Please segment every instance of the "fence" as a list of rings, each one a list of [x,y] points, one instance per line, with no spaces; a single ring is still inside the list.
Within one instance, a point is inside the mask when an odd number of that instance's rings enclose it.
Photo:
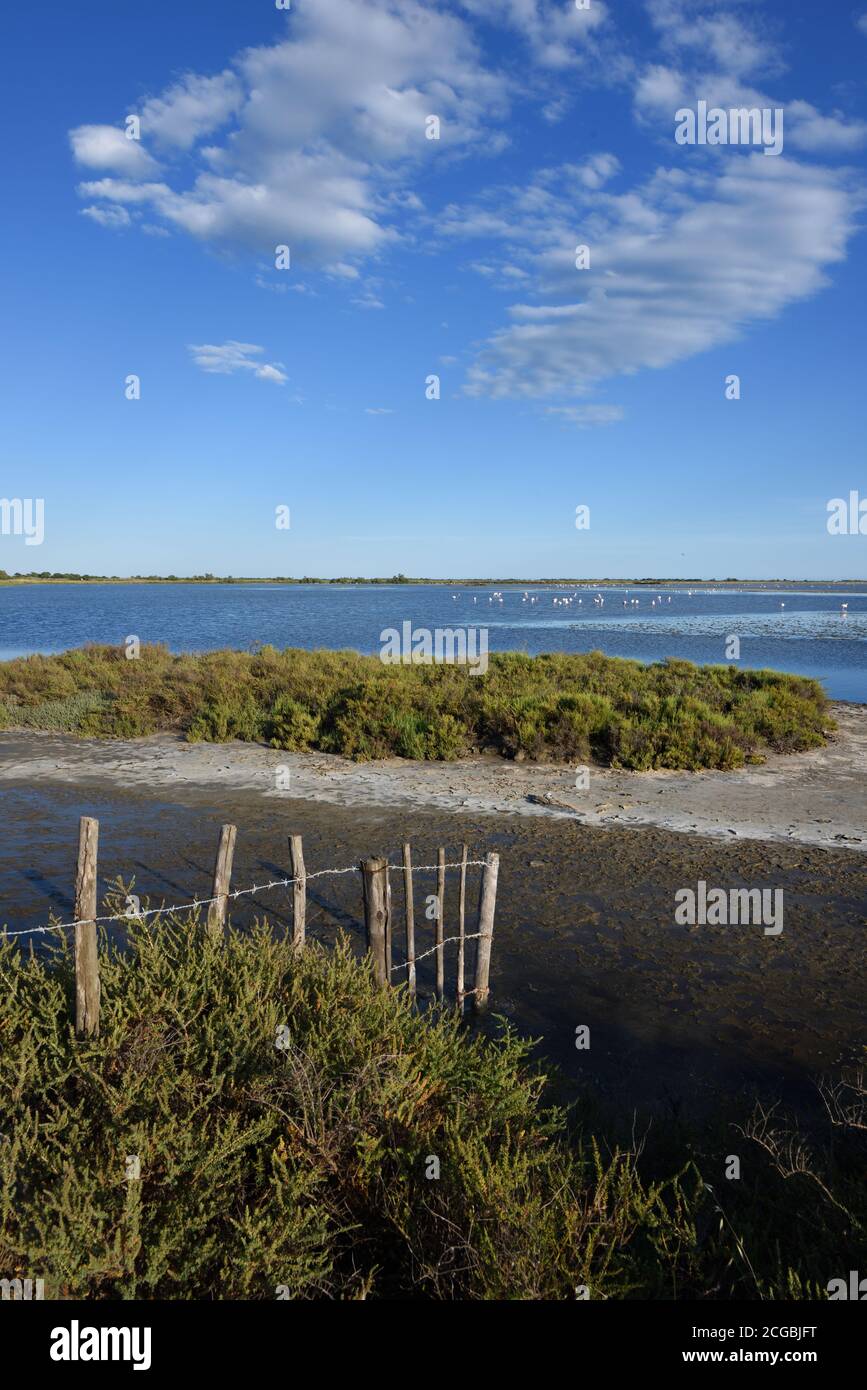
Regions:
[[[97,925],[208,908],[207,931],[218,938],[225,930],[229,901],[275,888],[292,888],[292,939],[295,950],[304,949],[306,936],[307,884],[317,878],[360,873],[367,951],[375,980],[381,986],[391,985],[394,973],[405,970],[408,994],[415,999],[417,990],[416,968],[419,961],[436,955],[436,1000],[445,1002],[445,945],[458,944],[454,1001],[461,1014],[466,1000],[472,999],[475,1013],[484,1013],[489,1003],[489,982],[500,855],[489,851],[484,860],[468,859],[467,845],[463,845],[460,861],[447,864],[443,847],[438,850],[436,865],[413,865],[411,844],[403,843],[401,866],[379,856],[363,860],[356,866],[307,873],[301,835],[289,836],[290,877],[232,891],[231,878],[237,829],[233,824],[222,825],[216,854],[211,897],[171,906],[98,916],[97,879],[99,822],[94,818],[80,817],[73,921],[2,934],[11,937],[74,930],[75,1026],[80,1038],[99,1035],[100,989]],[[433,947],[419,955],[416,951],[413,874],[435,871],[437,875]],[[392,964],[394,915],[390,872],[400,872],[403,883],[405,942],[405,962]],[[448,869],[460,870],[456,935],[445,938],[445,875]],[[482,867],[477,932],[466,933],[467,869]],[[465,990],[466,942],[477,941],[474,988]]]

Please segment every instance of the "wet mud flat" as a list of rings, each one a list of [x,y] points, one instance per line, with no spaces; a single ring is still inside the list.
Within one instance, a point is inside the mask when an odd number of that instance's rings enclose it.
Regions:
[[[867,851],[867,705],[832,705],[836,728],[824,746],[799,753],[769,754],[763,763],[731,771],[630,771],[597,766],[578,770],[572,765],[512,760],[488,753],[445,763],[394,758],[364,763],[320,751],[291,752],[251,742],[194,743],[170,731],[134,740],[79,738],[67,734],[18,729],[0,732],[0,795],[5,782],[99,783],[171,797],[181,788],[213,788],[214,796],[246,791],[283,801],[289,796],[367,812],[371,806],[391,807],[397,815],[414,810],[569,819],[593,826],[650,826],[718,839],[745,838]]]
[[[4,835],[0,849],[0,920],[10,931],[70,916],[79,814],[100,820],[100,887],[119,875],[150,905],[185,903],[209,893],[219,826],[227,820],[239,826],[232,886],[241,888],[289,875],[287,836],[303,834],[307,871],[354,866],[360,858],[383,852],[397,865],[403,840],[411,841],[416,864],[434,864],[440,844],[453,860],[465,840],[474,859],[494,848],[502,855],[491,979],[493,1012],[505,1015],[521,1033],[541,1039],[536,1055],[557,1065],[567,1088],[624,1114],[632,1110],[686,1117],[746,1105],[753,1093],[807,1107],[816,1103],[814,1080],[864,1059],[867,921],[867,861],[863,853],[749,839],[730,842],[652,828],[600,828],[565,819],[336,805],[307,800],[265,798],[249,791],[185,786],[171,794],[94,779],[77,785],[6,780],[2,787]],[[710,887],[783,889],[783,932],[767,936],[761,926],[688,926],[675,923],[675,893],[703,881]],[[364,942],[359,875],[315,879],[308,888],[308,937],[327,944],[344,930],[360,952]],[[290,891],[281,887],[232,904],[233,923],[240,928],[262,914],[280,931],[290,924]],[[424,896],[435,892],[435,873],[416,876],[417,952],[433,945],[433,926],[424,916]],[[402,960],[403,879],[394,876],[395,961]],[[457,879],[448,874],[444,934],[457,930]],[[480,870],[470,870],[467,931],[474,931]],[[430,996],[434,968],[431,957],[419,967],[419,990]],[[576,1028],[590,1027],[590,1050],[575,1049]],[[454,946],[447,948],[446,980],[454,982]]]

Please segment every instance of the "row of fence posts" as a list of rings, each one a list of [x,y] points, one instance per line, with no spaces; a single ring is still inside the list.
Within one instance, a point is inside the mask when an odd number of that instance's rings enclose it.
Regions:
[[[478,920],[475,986],[470,992],[465,990],[466,948],[466,893],[467,845],[462,845],[458,899],[456,1005],[461,1012],[468,997],[473,997],[475,1012],[484,1012],[488,1004],[491,952],[500,856],[494,853],[487,854],[482,877]],[[390,983],[392,972],[392,942],[394,914],[388,861],[378,857],[361,861],[365,926],[375,979],[381,984]],[[403,867],[406,983],[410,997],[416,995],[416,951],[411,846],[406,842],[403,846]],[[442,1003],[446,998],[444,950],[445,930],[445,850],[441,847],[438,851],[434,954],[436,967],[436,999]]]
[[[85,1037],[99,1034],[100,986],[96,923],[98,912],[97,866],[99,824],[95,818],[81,817],[75,890],[74,958],[77,1035]],[[472,997],[475,1013],[483,1013],[488,1006],[491,954],[500,856],[492,852],[485,856],[479,900],[475,981],[473,990],[465,990],[466,954],[466,897],[467,845],[462,846],[458,895],[456,1005],[462,1014],[465,1000]],[[360,861],[367,946],[376,983],[383,986],[392,983],[393,902],[388,861],[380,856]],[[229,823],[221,827],[206,927],[211,935],[222,936],[226,921],[237,828]],[[289,836],[290,873],[292,892],[292,940],[296,950],[304,947],[306,928],[307,879],[301,835]],[[416,953],[412,853],[410,843],[404,843],[402,853],[406,982],[409,996],[416,997]],[[436,999],[443,1003],[446,997],[444,955],[446,850],[438,849],[434,950],[436,969]]]

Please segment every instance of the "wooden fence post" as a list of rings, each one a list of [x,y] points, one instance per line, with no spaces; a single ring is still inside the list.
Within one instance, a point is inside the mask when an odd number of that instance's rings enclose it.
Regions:
[[[386,980],[391,985],[392,965],[392,889],[389,868],[386,860],[385,879],[386,905],[385,938]]]
[[[306,870],[304,862],[302,839],[301,835],[291,835],[289,839],[290,861],[291,876],[293,880],[293,946],[300,951],[305,942],[306,906]]]
[[[435,938],[436,950],[436,996],[438,1001],[442,1003],[444,996],[444,950],[443,946],[444,932],[445,855],[445,849],[439,847],[437,857],[437,912]]]
[[[403,850],[406,937],[407,975],[408,990],[411,997],[415,997],[416,991],[415,944],[414,931],[414,909],[411,852],[411,847],[409,843],[404,843]]]
[[[74,962],[76,997],[76,1032],[79,1037],[97,1036],[99,1032],[100,990],[96,921],[98,907],[97,885],[98,820],[88,817],[81,817],[80,822],[75,894]]]
[[[216,900],[209,905],[207,924],[208,931],[212,936],[221,934],[225,925],[227,909],[227,897],[230,885],[235,842],[237,830],[234,825],[224,824],[221,829],[214,870],[212,896]]]
[[[465,978],[465,915],[466,893],[466,880],[468,849],[467,844],[462,844],[462,850],[459,895],[459,930],[456,994],[457,1005],[459,1013],[463,1014],[464,1008]]]
[[[361,862],[365,921],[368,950],[372,958],[374,977],[377,984],[383,986],[389,983],[386,966],[387,887],[387,874],[386,859],[375,857]]]
[[[489,992],[489,977],[499,864],[499,854],[490,851],[486,856],[481,886],[478,929],[480,936],[478,943],[474,1000],[475,1013],[482,1013],[487,1009]]]

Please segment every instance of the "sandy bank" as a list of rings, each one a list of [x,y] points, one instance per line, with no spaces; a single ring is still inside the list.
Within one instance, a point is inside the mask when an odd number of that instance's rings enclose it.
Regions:
[[[195,787],[259,793],[263,798],[306,800],[349,807],[372,807],[567,818],[592,826],[651,826],[709,837],[771,840],[859,850],[867,850],[867,705],[837,704],[832,708],[840,729],[826,748],[793,755],[773,755],[764,766],[733,772],[625,772],[591,767],[587,790],[577,789],[575,767],[521,763],[488,757],[453,763],[417,763],[395,759],[369,765],[322,753],[289,753],[248,744],[188,744],[173,735],[161,735],[134,741],[101,741],[27,731],[7,731],[0,735],[0,781],[101,785],[166,790]]]

